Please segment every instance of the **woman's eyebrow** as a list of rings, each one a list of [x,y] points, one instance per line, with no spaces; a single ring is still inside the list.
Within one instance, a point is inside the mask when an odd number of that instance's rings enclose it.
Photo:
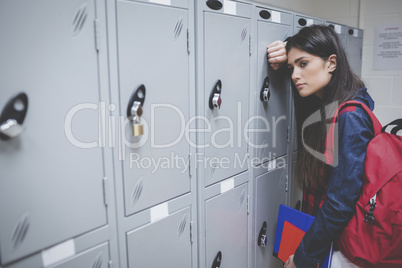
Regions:
[[[304,56],[297,58],[294,62],[294,64],[296,64],[300,61],[305,58],[308,58],[305,56]],[[292,66],[292,64],[290,63],[288,63],[288,68]]]

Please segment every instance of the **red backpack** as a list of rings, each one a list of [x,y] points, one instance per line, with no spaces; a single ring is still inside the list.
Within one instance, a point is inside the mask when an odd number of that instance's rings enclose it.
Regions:
[[[356,204],[356,213],[345,228],[338,239],[337,246],[344,256],[359,267],[402,267],[402,136],[396,136],[397,132],[402,129],[402,119],[395,120],[383,128],[377,118],[367,106],[357,101],[348,101],[340,106],[334,116],[327,138],[327,145],[333,153],[333,143],[334,127],[340,110],[350,105],[362,107],[372,119],[375,136],[368,144],[365,165],[362,193]],[[397,125],[390,133],[384,132],[389,125]],[[327,163],[333,163],[330,152],[327,156]]]

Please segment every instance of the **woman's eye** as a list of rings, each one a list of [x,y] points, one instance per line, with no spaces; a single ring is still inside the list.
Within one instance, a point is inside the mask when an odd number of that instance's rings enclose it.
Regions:
[[[301,62],[300,65],[301,67],[305,67],[307,64],[307,62]]]

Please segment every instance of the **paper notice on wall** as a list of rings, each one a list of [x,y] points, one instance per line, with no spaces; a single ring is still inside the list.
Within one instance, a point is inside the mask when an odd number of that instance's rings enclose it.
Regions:
[[[374,52],[373,69],[378,70],[402,70],[402,24],[393,24],[391,25],[378,25],[375,27],[374,44]]]

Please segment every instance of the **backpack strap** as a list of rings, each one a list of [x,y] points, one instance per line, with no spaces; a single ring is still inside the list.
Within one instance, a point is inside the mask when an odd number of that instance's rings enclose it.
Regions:
[[[382,132],[386,132],[386,130],[388,126],[394,125],[394,126],[391,131],[390,133],[394,135],[396,135],[398,131],[402,130],[402,119],[397,119],[393,121],[382,128]]]
[[[382,131],[382,126],[378,119],[371,110],[368,106],[363,103],[359,101],[351,100],[352,101],[348,101],[339,106],[339,107],[337,111],[334,116],[335,118],[334,117],[335,122],[337,121],[339,116],[339,112],[348,106],[358,106],[362,108],[369,116],[373,124],[374,135],[376,136],[380,134]]]
[[[335,129],[336,123],[340,115],[344,113],[353,110],[346,108],[352,106],[357,107],[361,107],[369,116],[373,124],[374,136],[381,134],[382,129],[382,125],[374,114],[368,106],[358,101],[352,100],[344,103],[340,105],[334,114],[332,118],[330,127],[329,127],[327,135],[326,140],[325,160],[326,164],[333,166],[337,166],[337,157],[335,157],[335,147],[334,143],[335,133]]]

